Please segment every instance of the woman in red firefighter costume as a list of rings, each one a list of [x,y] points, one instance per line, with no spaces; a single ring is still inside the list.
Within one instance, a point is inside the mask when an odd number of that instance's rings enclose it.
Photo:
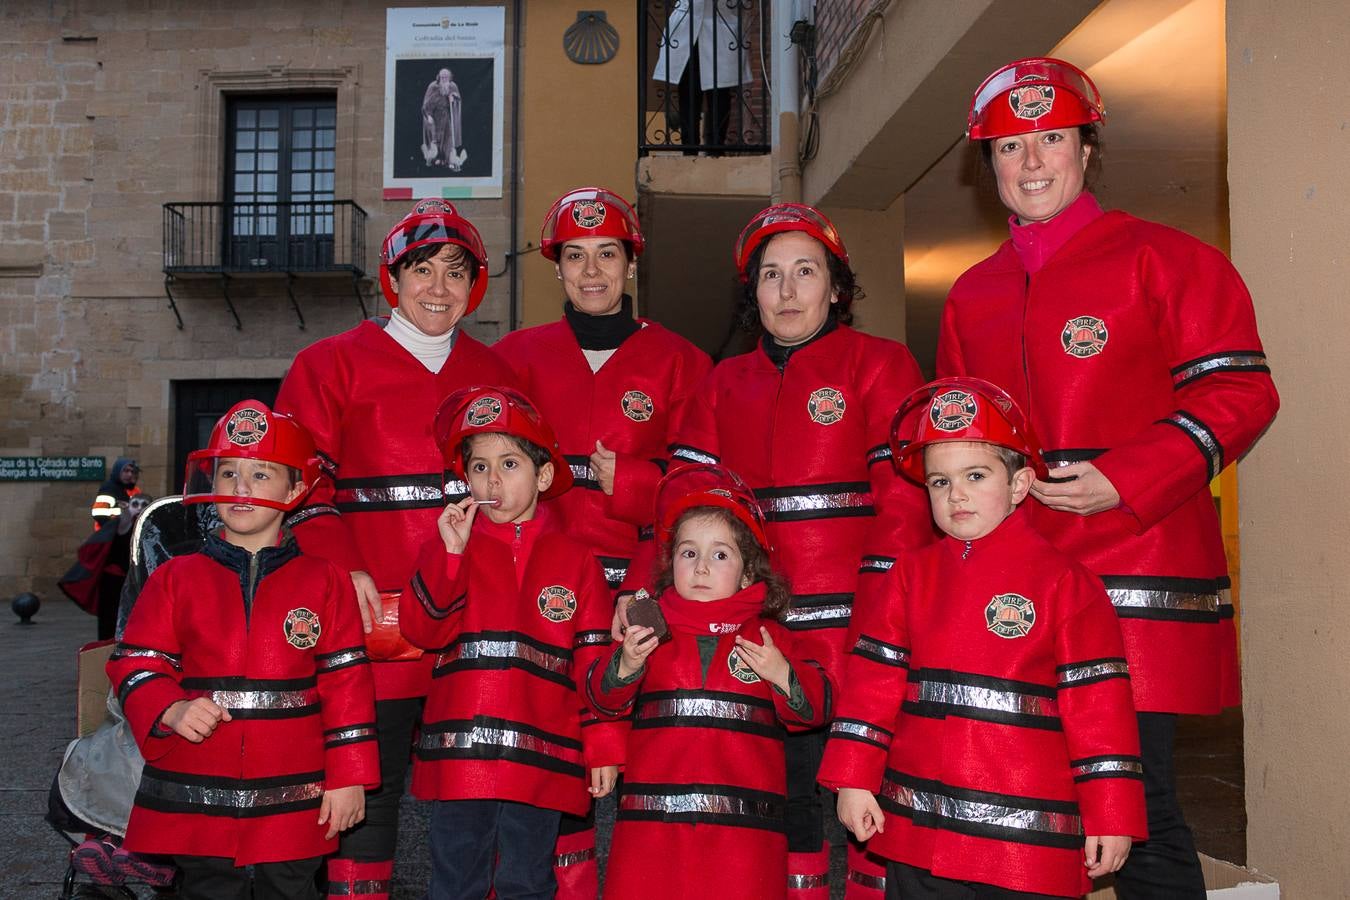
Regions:
[[[509,334],[492,347],[514,370],[523,388],[554,427],[575,480],[575,488],[555,501],[571,535],[596,552],[611,587],[618,590],[636,550],[640,534],[649,538],[655,484],[663,473],[676,412],[711,368],[709,357],[687,340],[652,321],[634,317],[633,298],[623,291],[645,246],[635,212],[623,199],[603,188],[587,187],[568,192],[556,201],[545,216],[540,241],[542,256],[553,261],[565,295],[563,319]],[[557,850],[559,897],[568,900],[594,898],[598,890],[593,819],[564,818]]]
[[[397,596],[412,575],[419,547],[436,532],[436,520],[444,505],[467,497],[467,485],[446,477],[432,422],[442,400],[456,389],[479,383],[514,385],[516,379],[494,353],[455,326],[479,305],[487,289],[487,254],[477,230],[445,200],[421,200],[386,236],[380,252],[380,285],[393,310],[389,318],[368,320],[347,332],[319,341],[299,353],[282,385],[276,405],[302,422],[313,433],[323,466],[319,486],[288,521],[305,551],[329,558],[352,573],[373,662],[382,783],[369,797],[365,823],[343,838],[338,855],[328,862],[329,896],[370,900],[387,896],[394,860],[400,798],[410,757],[412,734],[430,682],[431,661],[397,638]]]
[[[745,287],[741,308],[742,323],[764,331],[756,350],[721,362],[686,406],[672,451],[673,461],[720,463],[739,473],[750,484],[764,512],[777,566],[787,577],[794,595],[782,623],[796,635],[803,658],[818,660],[836,678],[840,672],[854,597],[889,568],[898,552],[932,540],[924,492],[897,476],[891,465],[888,436],[891,418],[902,400],[923,381],[914,360],[904,345],[852,330],[850,308],[858,292],[844,244],[829,219],[812,207],[782,203],[759,212],[740,234],[734,256]],[[824,840],[821,800],[814,782],[825,732],[790,735],[787,741],[788,788],[789,887],[792,898],[827,898],[828,850]],[[879,898],[885,872],[854,849],[850,854],[849,896]]]
[[[1050,540],[1103,578],[1121,623],[1139,718],[1151,838],[1136,847],[1115,881],[1123,898],[1203,897],[1204,889],[1192,839],[1176,800],[1172,769],[1175,714],[1212,714],[1239,701],[1234,626],[1219,524],[1207,484],[1224,466],[1240,457],[1272,419],[1279,404],[1258,336],[1250,295],[1223,253],[1179,231],[1102,208],[1084,185],[1105,111],[1095,85],[1082,71],[1060,60],[1019,60],[995,71],[979,88],[969,110],[969,132],[994,175],[1000,198],[1011,213],[1011,239],[956,281],[945,306],[938,352],[938,375],[975,375],[1004,386],[1025,409],[1044,445],[1053,476],[1033,483],[1033,522]]]
[[[820,727],[831,715],[833,688],[822,666],[798,653],[798,637],[775,620],[791,599],[785,582],[769,565],[770,548],[757,502],[742,480],[721,466],[694,465],[674,470],[658,487],[656,512],[660,559],[654,601],[642,594],[636,602],[657,603],[662,616],[641,617],[634,608],[623,643],[607,661],[593,667],[587,678],[587,700],[603,717],[633,717],[626,755],[626,774],[606,876],[606,894],[611,897],[684,898],[733,895],[744,900],[782,900],[786,895],[786,788],[783,751],[785,732]]]

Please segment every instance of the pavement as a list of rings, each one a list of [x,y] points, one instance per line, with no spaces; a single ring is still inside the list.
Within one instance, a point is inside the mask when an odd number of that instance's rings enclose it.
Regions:
[[[0,898],[58,898],[66,868],[67,842],[44,820],[48,791],[67,744],[75,735],[76,650],[95,636],[95,620],[60,595],[49,595],[31,625],[20,625],[6,605],[0,611],[0,758],[6,761],[7,776],[0,785]],[[1239,863],[1246,861],[1241,710],[1230,710],[1221,717],[1182,720],[1177,745],[1178,791],[1202,853]],[[428,878],[425,806],[405,797],[400,851],[396,862],[394,900],[423,898]],[[843,851],[836,845],[832,868],[833,897],[842,897]],[[602,855],[613,814],[612,801],[600,807]],[[140,897],[163,899],[170,895],[143,890]],[[831,841],[838,844],[841,836],[833,822]]]

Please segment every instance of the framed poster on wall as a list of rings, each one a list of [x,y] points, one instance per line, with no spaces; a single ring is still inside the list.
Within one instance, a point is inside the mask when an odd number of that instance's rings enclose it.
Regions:
[[[480,6],[387,9],[384,151],[384,200],[434,196],[449,198],[496,198],[502,196],[505,53],[505,6]]]

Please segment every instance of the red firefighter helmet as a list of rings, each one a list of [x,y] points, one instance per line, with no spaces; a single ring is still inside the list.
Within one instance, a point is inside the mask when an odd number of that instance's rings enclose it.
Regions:
[[[472,313],[481,302],[487,289],[488,277],[487,253],[477,229],[448,202],[437,198],[419,200],[410,213],[392,228],[384,240],[380,251],[380,280],[383,293],[391,307],[398,307],[398,296],[394,288],[390,270],[403,254],[414,248],[428,244],[453,244],[463,247],[471,258],[470,265],[476,265],[477,269],[470,292],[466,313]]]
[[[657,488],[655,529],[657,539],[663,542],[672,541],[676,524],[683,513],[696,507],[715,507],[727,510],[748,527],[759,544],[768,552],[772,552],[763,516],[751,490],[736,473],[720,465],[706,464],[694,464],[675,469],[662,479]]]
[[[231,503],[240,500],[238,493],[219,493],[214,483],[219,459],[238,458],[265,461],[296,470],[305,489],[289,503],[251,496],[248,502],[253,505],[285,510],[294,509],[319,479],[319,461],[314,441],[308,430],[290,415],[274,412],[261,401],[251,399],[238,402],[215,424],[206,447],[188,454],[185,473],[183,503]]]
[[[821,212],[813,207],[794,203],[784,203],[767,207],[756,214],[741,232],[735,246],[735,262],[742,282],[749,282],[748,265],[751,257],[757,247],[775,234],[790,231],[803,232],[820,241],[828,250],[845,265],[849,265],[849,256],[843,242],[832,222]]]
[[[920,485],[925,481],[923,449],[930,444],[955,441],[987,442],[1008,448],[1025,455],[1039,478],[1045,478],[1048,473],[1040,451],[1040,446],[1025,415],[1010,395],[993,383],[973,377],[953,377],[934,381],[917,389],[906,398],[893,419],[890,440],[893,461],[897,470]]]
[[[584,187],[569,192],[558,199],[547,212],[541,229],[540,252],[546,258],[557,262],[562,245],[569,240],[594,237],[613,237],[625,242],[631,247],[633,257],[640,256],[644,248],[644,239],[641,233],[636,213],[630,205],[615,193],[601,187]]]
[[[547,451],[554,468],[554,476],[551,486],[540,494],[541,499],[548,499],[562,494],[573,485],[573,476],[553,431],[529,399],[515,389],[493,386],[474,386],[455,391],[442,402],[435,419],[435,434],[441,449],[446,468],[462,480],[466,480],[461,446],[464,440],[476,434],[495,433],[510,435],[527,440]]]
[[[1095,84],[1082,70],[1063,60],[1039,57],[1019,60],[1003,66],[986,78],[974,95],[969,109],[967,137],[972,141],[1075,126],[1105,121],[1104,105]]]

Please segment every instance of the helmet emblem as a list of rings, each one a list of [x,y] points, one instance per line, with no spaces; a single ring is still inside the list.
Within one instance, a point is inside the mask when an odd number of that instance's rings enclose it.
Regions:
[[[970,427],[979,409],[975,396],[962,390],[950,390],[935,397],[931,403],[929,417],[934,428],[946,432],[955,432]]]
[[[571,214],[575,223],[580,227],[586,229],[596,229],[604,223],[607,213],[605,204],[597,199],[587,201],[580,201],[573,204]]]
[[[414,214],[419,215],[431,213],[454,214],[453,208],[443,200],[435,198],[429,198],[421,201],[414,207]]]
[[[283,629],[286,639],[290,644],[298,649],[308,649],[314,647],[321,632],[321,627],[318,615],[309,609],[304,607],[291,610],[287,615],[283,625]]]
[[[1008,101],[1015,117],[1022,119],[1036,119],[1046,115],[1052,110],[1055,98],[1055,88],[1048,84],[1032,84],[1012,89],[1008,96]]]
[[[822,425],[831,425],[837,423],[844,417],[846,410],[846,401],[842,392],[834,388],[822,387],[812,392],[808,399],[808,412],[811,419],[815,422]]]
[[[639,390],[629,390],[622,397],[621,404],[624,415],[634,422],[646,422],[652,417],[654,410],[654,405],[650,396]]]
[[[245,407],[234,412],[227,421],[225,427],[225,436],[228,441],[238,446],[251,446],[261,441],[268,431],[268,422],[264,411],[251,407]]]
[[[472,427],[483,427],[497,420],[502,411],[502,404],[496,397],[486,396],[477,399],[470,404],[465,415],[465,425]]]
[[[1001,638],[1010,639],[1025,637],[1035,624],[1036,616],[1033,601],[1019,594],[1009,593],[994,596],[986,608],[985,614],[987,629]]]
[[[540,613],[543,617],[553,622],[562,622],[570,620],[574,616],[577,606],[577,599],[575,593],[567,587],[559,585],[552,585],[543,589],[538,597],[537,602]]]
[[[1080,316],[1067,321],[1061,334],[1061,341],[1066,353],[1079,358],[1085,358],[1097,355],[1103,351],[1109,336],[1107,326],[1101,318],[1090,316]]]
[[[760,682],[760,676],[753,671],[741,658],[737,651],[734,649],[728,654],[727,663],[730,674],[739,681],[746,684]]]

